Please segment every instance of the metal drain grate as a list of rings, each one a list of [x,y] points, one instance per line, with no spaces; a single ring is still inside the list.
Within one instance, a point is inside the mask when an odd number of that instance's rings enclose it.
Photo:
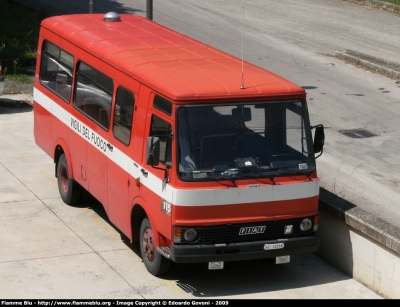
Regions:
[[[377,136],[377,135],[367,130],[363,129],[354,129],[350,130],[340,130],[339,132],[349,137],[354,138],[365,138]]]

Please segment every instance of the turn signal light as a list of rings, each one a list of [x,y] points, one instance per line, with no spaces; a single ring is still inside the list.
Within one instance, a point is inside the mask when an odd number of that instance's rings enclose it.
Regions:
[[[316,216],[314,219],[314,225],[313,230],[316,232],[318,229],[319,220],[319,216]]]

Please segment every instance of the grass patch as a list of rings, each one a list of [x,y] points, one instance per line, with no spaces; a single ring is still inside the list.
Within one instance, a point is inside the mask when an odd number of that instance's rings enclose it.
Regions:
[[[381,1],[386,2],[394,4],[400,5],[400,0],[383,0]]]
[[[5,79],[10,80],[8,81],[13,81],[25,83],[30,83],[31,81],[31,76],[35,75],[34,74],[33,72],[30,72],[26,70],[18,70],[18,72],[14,74],[8,74],[4,73]]]
[[[36,59],[40,23],[46,16],[45,14],[26,7],[10,0],[0,0],[0,58],[2,62],[4,78],[9,79],[14,79],[17,81],[29,80],[30,72],[21,68],[32,63],[32,59]]]

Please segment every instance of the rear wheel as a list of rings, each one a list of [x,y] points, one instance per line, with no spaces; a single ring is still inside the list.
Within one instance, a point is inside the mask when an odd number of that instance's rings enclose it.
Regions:
[[[141,237],[140,246],[141,256],[147,270],[153,275],[158,276],[166,273],[170,266],[171,261],[160,254],[156,249],[157,247],[154,238],[154,234],[150,222],[147,217],[142,220],[140,231],[140,239]]]
[[[59,158],[57,166],[57,177],[59,192],[62,199],[66,204],[71,205],[76,204],[79,200],[82,193],[82,188],[74,179],[70,178],[70,174],[67,161],[65,156],[63,153]]]

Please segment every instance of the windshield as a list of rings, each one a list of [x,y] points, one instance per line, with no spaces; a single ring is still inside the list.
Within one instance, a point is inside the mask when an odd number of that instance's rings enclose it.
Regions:
[[[210,180],[272,177],[293,174],[309,173],[314,170],[315,161],[312,149],[312,140],[307,109],[305,101],[287,101],[283,102],[272,102],[220,105],[184,106],[179,107],[177,111],[178,139],[178,154],[179,176],[182,180]]]

